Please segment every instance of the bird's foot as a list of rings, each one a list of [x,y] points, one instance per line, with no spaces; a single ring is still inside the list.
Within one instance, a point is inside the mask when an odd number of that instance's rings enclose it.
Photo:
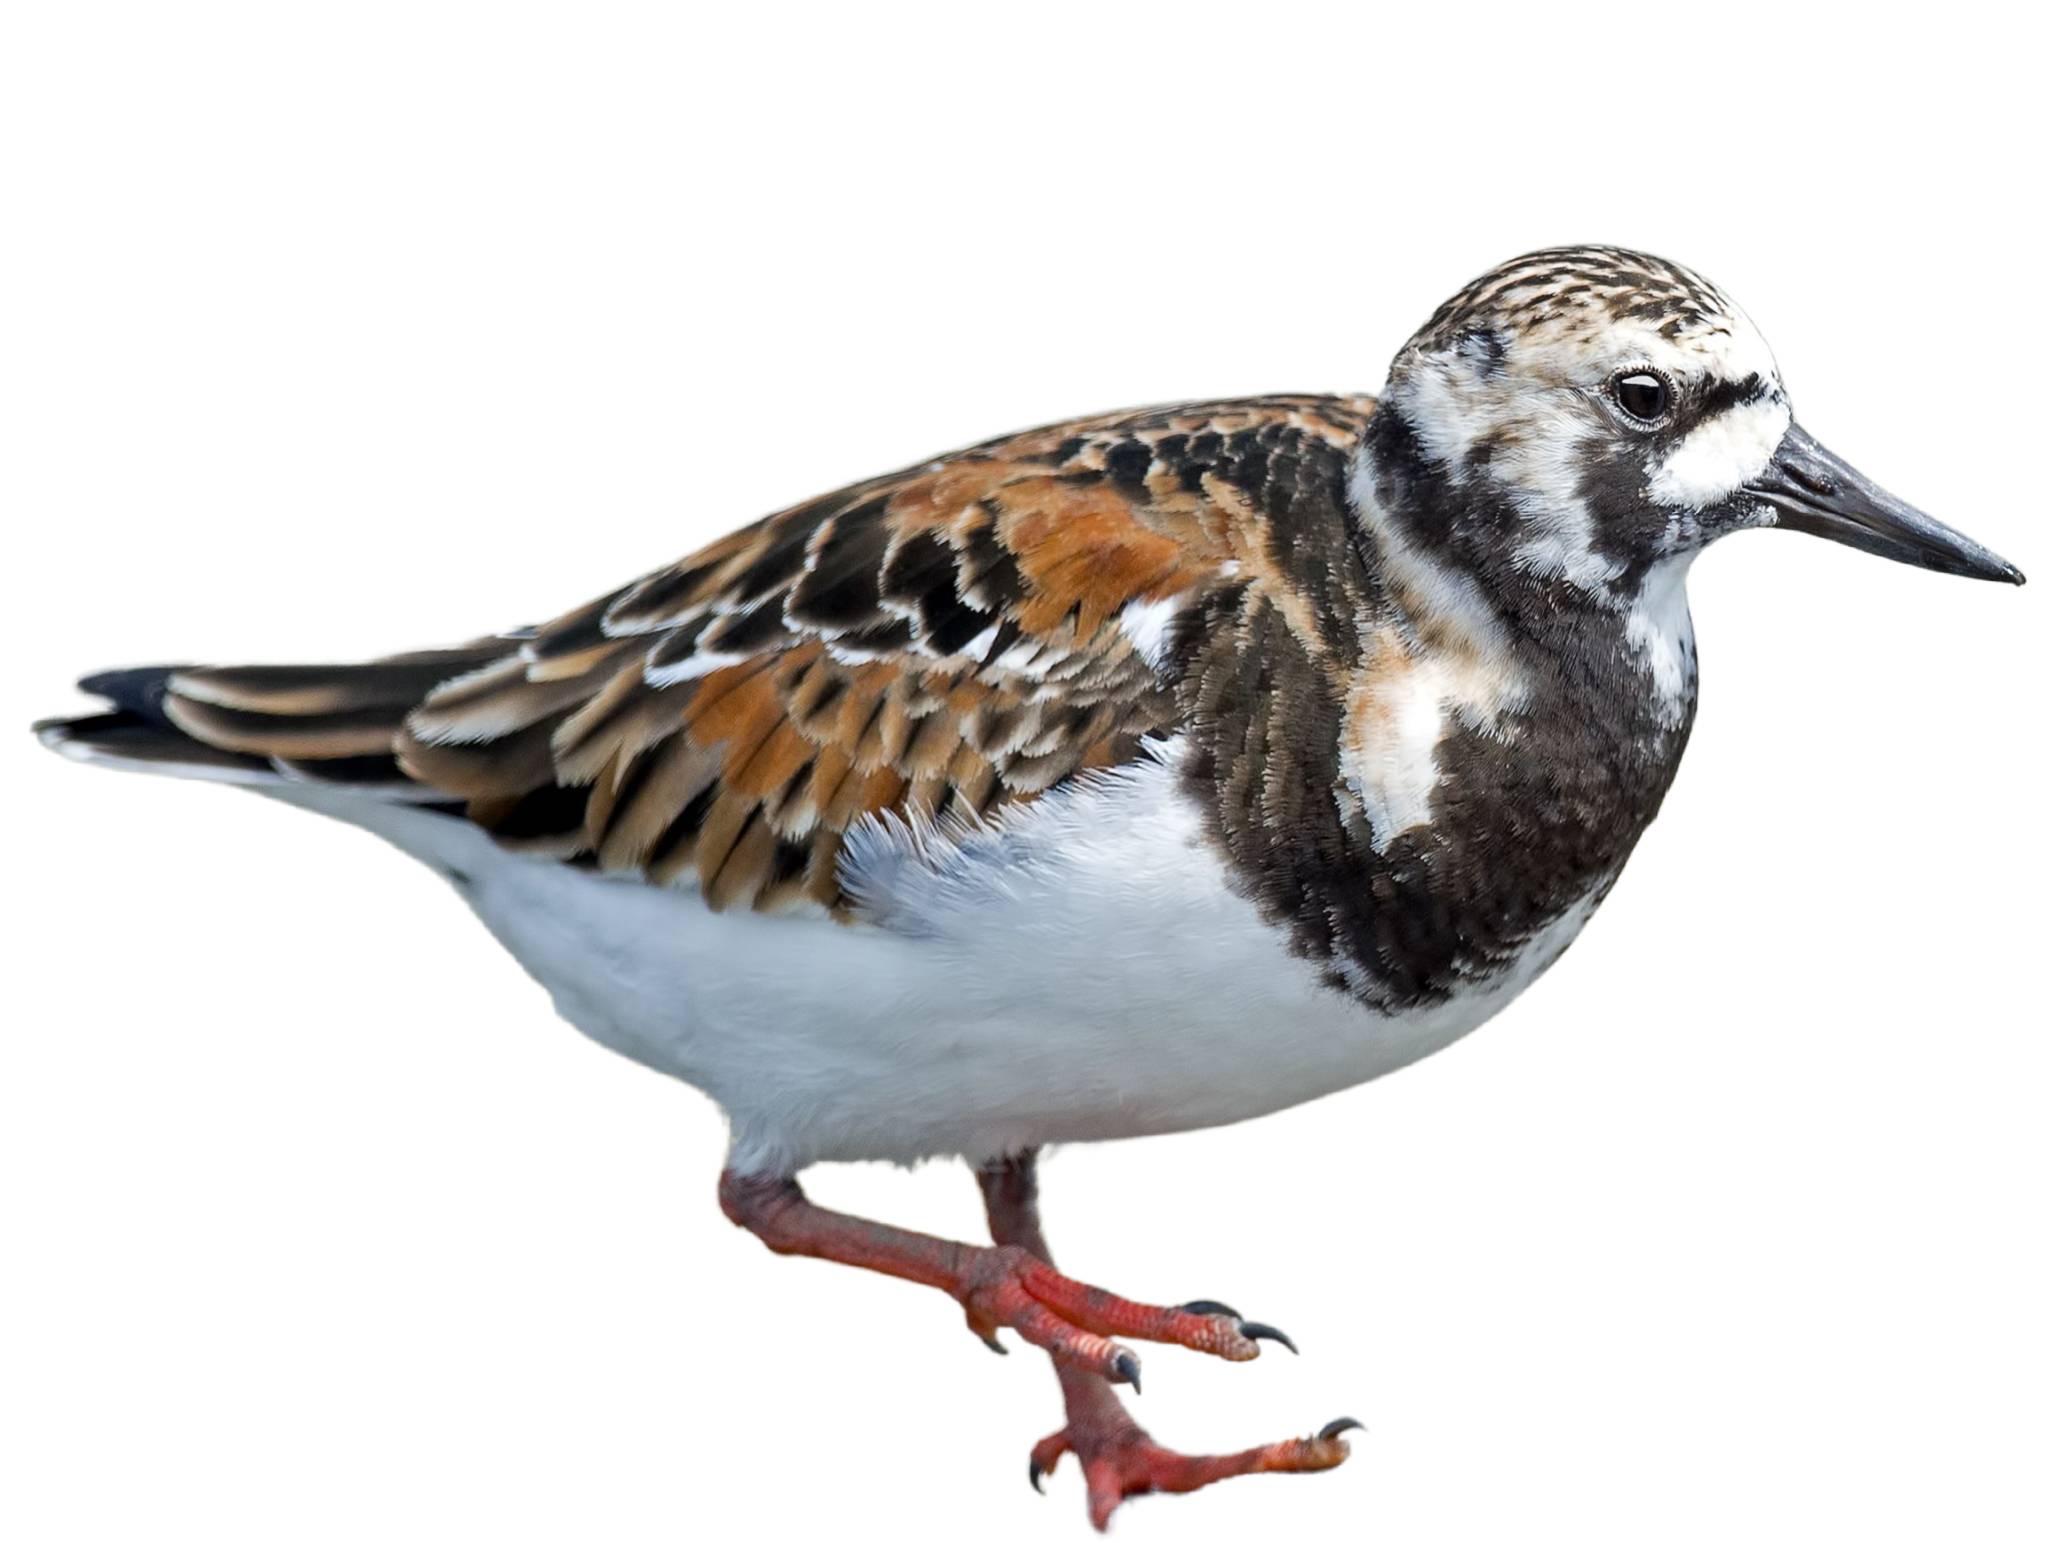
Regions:
[[[1030,1479],[1037,1489],[1067,1451],[1077,1457],[1085,1474],[1090,1518],[1096,1529],[1105,1531],[1115,1510],[1126,1498],[1147,1493],[1186,1493],[1224,1479],[1247,1474],[1316,1472],[1339,1466],[1350,1454],[1342,1433],[1363,1427],[1356,1420],[1336,1419],[1312,1437],[1294,1438],[1228,1455],[1190,1456],[1161,1447],[1111,1398],[1084,1414],[1075,1414],[1067,1426],[1035,1445],[1030,1456]]]
[[[791,1177],[743,1175],[730,1171],[723,1174],[720,1193],[724,1212],[777,1252],[825,1258],[942,1288],[959,1302],[974,1333],[999,1350],[998,1330],[1008,1327],[1051,1355],[1060,1368],[1082,1370],[1107,1381],[1141,1386],[1141,1357],[1115,1335],[1171,1344],[1237,1361],[1254,1359],[1266,1338],[1293,1348],[1287,1336],[1269,1325],[1247,1320],[1217,1301],[1197,1301],[1176,1308],[1138,1303],[1064,1276],[1029,1248],[1009,1242],[980,1248],[838,1213],[812,1204]]]
[[[1084,1368],[1112,1382],[1126,1382],[1141,1391],[1141,1359],[1115,1335],[1175,1345],[1234,1361],[1247,1361],[1259,1355],[1259,1342],[1268,1339],[1295,1349],[1287,1335],[1269,1325],[1245,1319],[1219,1301],[1197,1301],[1177,1307],[1149,1306],[1070,1279],[1022,1247],[1009,1245],[969,1251],[953,1293],[964,1305],[969,1326],[994,1349],[1003,1350],[995,1335],[1000,1327],[1011,1328],[1062,1365]]]

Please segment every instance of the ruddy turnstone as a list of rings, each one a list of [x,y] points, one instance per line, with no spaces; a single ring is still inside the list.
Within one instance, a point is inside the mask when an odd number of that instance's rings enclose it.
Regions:
[[[1067,1423],[1032,1450],[1036,1481],[1069,1450],[1083,1463],[1096,1525],[1130,1494],[1342,1463],[1349,1423],[1229,1456],[1187,1457],[1153,1443],[1113,1393],[1142,1375],[1135,1339],[1246,1361],[1285,1336],[1214,1301],[1145,1306],[1058,1273],[1034,1201],[1038,1147],[1236,1122],[1371,1079],[1444,1047],[1500,1009],[1561,954],[1614,882],[1672,780],[1695,712],[1696,657],[1683,580],[1695,554],[1730,530],[1779,525],[1955,575],[2021,582],[2013,566],[1879,489],[1796,426],[1770,350],[1723,292],[1667,260],[1585,246],[1525,255],[1466,285],[1398,353],[1382,396],[1277,396],[1110,413],[996,439],[780,512],[537,628],[358,665],[128,668],[84,680],[112,710],[38,726],[48,745],[81,760],[239,784],[370,829],[443,873],[580,1030],[716,1098],[734,1130],[719,1202],[774,1251],[835,1259],[941,1289],[991,1344],[1008,1327],[1055,1361]],[[946,1155],[976,1165],[995,1241],[972,1247],[812,1205],[795,1178],[810,1163]]]

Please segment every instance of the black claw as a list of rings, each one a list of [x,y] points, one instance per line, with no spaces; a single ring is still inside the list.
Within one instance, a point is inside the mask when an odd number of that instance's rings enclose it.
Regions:
[[[1042,1480],[1044,1476],[1044,1470],[1032,1453],[1029,1462],[1029,1477],[1032,1487],[1039,1494],[1044,1494]]]
[[[1130,1384],[1139,1395],[1142,1390],[1140,1359],[1131,1352],[1123,1351],[1115,1359],[1113,1380]]]
[[[1005,1356],[1009,1354],[1008,1347],[996,1337],[979,1336],[983,1344],[996,1355]]]
[[[1346,1417],[1333,1420],[1322,1428],[1316,1439],[1324,1441],[1333,1439],[1345,1432],[1352,1430],[1362,1430],[1366,1428],[1361,1421]]]
[[[1254,1321],[1245,1321],[1238,1324],[1239,1332],[1246,1338],[1253,1340],[1271,1340],[1279,1343],[1298,1356],[1297,1347],[1289,1336],[1280,1330],[1270,1325]]]
[[[1241,1315],[1233,1308],[1213,1299],[1201,1299],[1183,1304],[1177,1310],[1190,1314],[1206,1316],[1222,1316],[1239,1319]]]

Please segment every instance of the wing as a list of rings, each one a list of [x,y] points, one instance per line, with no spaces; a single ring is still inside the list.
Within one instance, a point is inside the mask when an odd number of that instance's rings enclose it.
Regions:
[[[99,690],[170,722],[212,753],[450,807],[514,846],[663,884],[696,886],[712,907],[844,906],[838,866],[846,833],[871,816],[985,818],[1087,769],[1125,764],[1193,711],[1180,660],[1198,651],[1197,629],[1234,624],[1240,594],[1268,591],[1271,612],[1293,616],[1272,531],[1302,500],[1336,508],[1347,459],[1374,404],[1367,398],[1280,397],[1166,408],[1067,423],[993,441],[780,512],[529,633],[354,667],[185,668]]]

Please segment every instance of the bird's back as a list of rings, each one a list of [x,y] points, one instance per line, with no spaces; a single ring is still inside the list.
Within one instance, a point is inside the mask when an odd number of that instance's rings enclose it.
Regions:
[[[1208,626],[1253,642],[1268,622],[1344,635],[1327,592],[1350,580],[1342,505],[1348,458],[1373,408],[1370,398],[1272,397],[1102,415],[1005,437],[828,494],[766,518],[541,626],[462,646],[344,666],[167,667],[109,672],[81,683],[114,703],[114,713],[38,726],[48,742],[79,757],[261,783],[281,778],[433,807],[478,823],[505,845],[534,855],[694,890],[715,910],[850,909],[841,868],[847,837],[870,817],[973,824],[1088,771],[1132,763],[1147,741],[1179,733],[1197,698],[1181,699],[1178,656]],[[1217,666],[1206,710],[1244,718],[1251,695]]]

